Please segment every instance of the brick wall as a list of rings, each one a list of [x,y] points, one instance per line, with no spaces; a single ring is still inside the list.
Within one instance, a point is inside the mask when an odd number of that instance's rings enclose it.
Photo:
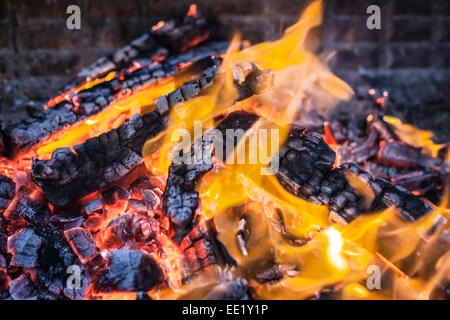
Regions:
[[[326,7],[323,43],[326,50],[336,50],[336,55],[331,62],[333,69],[354,85],[362,81],[361,75],[376,76],[387,86],[399,84],[414,84],[432,81],[441,81],[448,82],[450,78],[450,2],[446,0],[363,0],[359,1],[345,0],[329,0]],[[366,25],[366,8],[372,4],[380,5],[381,11],[381,30],[367,30]]]

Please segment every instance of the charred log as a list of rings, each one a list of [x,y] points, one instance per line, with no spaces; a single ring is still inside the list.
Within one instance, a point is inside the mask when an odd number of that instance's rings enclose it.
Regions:
[[[192,47],[206,40],[209,36],[209,28],[205,20],[202,16],[197,15],[193,16],[186,16],[182,19],[164,21],[152,27],[149,32],[132,41],[130,44],[118,50],[112,55],[99,58],[89,66],[78,73],[76,77],[65,86],[62,91],[64,92],[90,81],[106,76],[108,73],[130,67],[135,63],[141,65],[146,63],[149,64],[163,60],[170,54],[183,52]]]
[[[161,268],[155,261],[150,254],[143,250],[112,250],[109,262],[109,268],[101,271],[93,278],[93,288],[96,293],[100,292],[123,291],[127,292],[134,291],[148,291],[163,282],[163,273]]]
[[[4,143],[6,147],[6,156],[12,157],[18,153],[30,151],[35,145],[45,140],[58,131],[98,113],[104,109],[117,99],[129,95],[136,90],[163,81],[191,63],[201,63],[205,60],[212,62],[211,56],[219,56],[226,48],[225,42],[207,44],[192,49],[184,53],[176,55],[161,62],[130,72],[125,73],[120,77],[96,85],[91,88],[80,91],[68,101],[63,101],[52,107],[37,113],[27,119],[7,127],[4,131]]]
[[[212,225],[207,225],[197,224],[181,241],[180,246],[184,253],[187,272],[186,273],[187,277],[209,266],[217,264],[222,265],[235,265],[235,262],[224,247],[216,238],[216,233]]]
[[[335,154],[322,139],[320,135],[302,129],[294,131],[280,153],[281,158],[279,171],[277,177],[282,185],[291,193],[312,202],[329,206],[331,213],[330,218],[340,223],[348,223],[361,214],[380,210],[395,206],[403,219],[410,220],[416,220],[432,209],[428,204],[402,187],[393,185],[388,181],[381,179],[373,179],[369,173],[363,171],[356,164],[345,164],[338,168],[332,169],[335,158]],[[360,190],[356,190],[349,180],[349,173],[362,184],[366,186],[369,196]]]

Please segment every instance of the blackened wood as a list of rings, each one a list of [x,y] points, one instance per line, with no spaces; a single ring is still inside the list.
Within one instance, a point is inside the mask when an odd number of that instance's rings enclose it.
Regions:
[[[206,40],[209,35],[209,27],[202,16],[186,16],[182,19],[174,19],[165,21],[163,25],[156,25],[150,28],[149,32],[135,39],[128,45],[118,50],[112,55],[99,58],[93,63],[86,68],[82,70],[63,88],[62,92],[65,92],[75,87],[107,75],[108,73],[131,67],[134,63],[147,62],[151,62],[165,59],[171,53],[180,53]]]
[[[148,291],[163,282],[163,273],[161,268],[155,261],[150,254],[143,250],[112,250],[109,264],[109,268],[101,271],[93,278],[93,288],[94,292],[100,292],[123,291],[127,292],[140,291]]]
[[[54,151],[50,160],[33,160],[31,172],[32,179],[42,190],[49,201],[54,205],[58,207],[66,206],[75,200],[117,181],[142,162],[142,149],[145,142],[162,131],[165,126],[169,108],[185,101],[183,93],[187,94],[186,99],[192,98],[199,94],[201,88],[209,85],[212,79],[210,75],[198,81],[187,84],[163,97],[156,100],[156,110],[142,116],[137,114],[117,129],[112,130],[97,137],[89,139],[84,143],[74,147],[75,153],[69,148],[59,148]],[[175,101],[174,96],[181,97]]]
[[[62,281],[68,277],[68,267],[75,264],[79,264],[78,260],[74,254],[62,231],[50,222],[49,224],[39,224],[34,226],[33,230],[42,239],[42,244],[39,251],[38,264],[39,265],[36,271],[37,281],[47,288],[53,287],[55,291],[62,292],[66,284]]]
[[[203,299],[204,300],[248,300],[247,289],[247,280],[243,278],[239,278],[229,281],[225,281],[213,287]]]
[[[180,246],[183,251],[187,273],[186,276],[187,278],[198,271],[202,270],[207,267],[213,265],[235,265],[235,262],[228,253],[225,247],[217,240],[216,233],[212,225],[196,224],[192,230],[182,239]]]
[[[90,232],[84,228],[76,227],[78,228],[73,228],[65,231],[64,233],[66,238],[70,244],[73,250],[78,256],[81,262],[84,263],[94,258],[98,253],[97,247],[95,242]]]
[[[397,207],[400,216],[406,220],[416,220],[432,209],[426,202],[412,194],[407,190],[382,179],[375,179],[368,173],[363,171],[355,164],[345,164],[340,167],[332,169],[335,158],[333,150],[324,142],[319,134],[311,133],[304,129],[296,129],[291,135],[285,146],[280,150],[280,169],[276,176],[282,185],[290,192],[302,198],[315,203],[329,206],[331,213],[331,218],[337,222],[348,223],[361,214],[385,209],[393,206]],[[365,197],[352,187],[347,178],[346,172],[355,176],[373,192],[374,198],[372,203],[368,204]]]
[[[380,149],[377,155],[377,162],[385,166],[391,166],[399,168],[405,168],[412,169],[417,168],[418,163],[421,152],[419,148],[416,148],[405,143],[397,141],[385,141],[380,145]]]
[[[31,198],[32,191],[25,186],[21,186],[18,190],[16,195],[11,202],[6,210],[5,209],[4,216],[9,220],[13,220],[24,219],[29,222],[33,224],[40,224],[48,222],[51,213],[49,209],[45,200],[41,198],[37,197]]]
[[[190,151],[190,156],[191,160],[187,163],[177,163],[173,162],[170,166],[166,187],[163,197],[163,212],[169,216],[172,226],[175,232],[173,240],[179,243],[186,234],[192,230],[194,215],[199,203],[199,196],[197,191],[195,191],[195,185],[202,176],[213,168],[213,160],[212,147],[217,136],[205,134],[200,141],[195,141]],[[243,112],[234,112],[227,116],[217,127],[223,137],[226,137],[226,129],[237,129],[248,130],[257,119],[256,115]],[[221,146],[226,146],[222,141]]]
[[[19,266],[29,268],[36,267],[38,264],[38,254],[42,241],[40,237],[35,233],[33,229],[25,229],[20,232],[14,234],[8,238],[8,252],[12,254],[12,258],[10,264],[14,266]]]
[[[3,140],[6,151],[2,154],[12,158],[19,153],[29,151],[37,144],[47,139],[54,133],[100,112],[120,97],[130,95],[136,90],[159,82],[173,75],[188,64],[206,60],[211,61],[211,56],[218,56],[226,50],[226,42],[214,42],[197,47],[178,55],[169,58],[162,62],[130,72],[125,73],[120,77],[96,85],[91,88],[80,91],[68,101],[63,101],[54,106],[36,114],[29,118],[7,127],[3,133]]]
[[[1,211],[7,208],[14,197],[16,193],[16,185],[14,181],[8,177],[3,175],[0,175],[0,211]]]
[[[29,274],[24,272],[24,274],[10,282],[10,287],[9,291],[11,296],[14,300],[37,300],[39,296],[39,291],[31,280]]]

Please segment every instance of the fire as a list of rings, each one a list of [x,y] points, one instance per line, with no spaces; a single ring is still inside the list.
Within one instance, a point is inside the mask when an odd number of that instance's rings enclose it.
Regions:
[[[62,131],[53,135],[48,139],[36,147],[37,149],[36,153],[41,158],[49,157],[56,148],[65,147],[72,147],[77,144],[83,142],[89,138],[99,135],[102,133],[118,127],[135,113],[140,113],[144,110],[148,112],[145,108],[151,106],[157,98],[170,92],[175,89],[175,83],[174,79],[167,79],[166,81],[154,86],[143,88],[134,93],[130,96],[119,99],[99,113]]]
[[[448,250],[450,240],[450,180],[447,184],[442,203],[417,221],[408,222],[401,219],[395,207],[373,214],[360,216],[345,226],[332,223],[329,218],[330,212],[327,207],[310,203],[288,192],[273,174],[277,168],[274,160],[291,133],[291,122],[301,117],[305,106],[310,104],[323,114],[332,109],[338,101],[347,99],[354,93],[348,85],[333,74],[319,58],[307,49],[307,37],[311,30],[322,23],[322,1],[315,1],[304,12],[297,23],[288,29],[279,40],[247,47],[238,34],[233,38],[212,86],[206,93],[172,109],[166,130],[145,143],[142,152],[147,170],[143,176],[166,181],[174,150],[182,137],[179,130],[184,129],[193,137],[187,147],[216,125],[216,118],[240,109],[255,113],[260,117],[237,143],[233,151],[224,159],[214,159],[214,168],[203,177],[196,187],[200,200],[196,222],[203,227],[208,223],[231,257],[237,262],[236,266],[223,268],[217,265],[208,266],[192,274],[187,272],[185,247],[174,242],[170,237],[169,218],[163,214],[161,205],[155,206],[147,217],[133,210],[128,198],[119,199],[113,204],[101,204],[103,214],[89,215],[83,226],[90,231],[101,256],[106,259],[108,251],[126,245],[114,237],[111,223],[120,218],[152,219],[157,227],[155,235],[132,245],[149,253],[164,274],[164,281],[146,293],[154,299],[197,299],[207,297],[213,287],[236,277],[246,278],[254,299],[308,299],[316,297],[331,289],[333,298],[350,299],[430,299],[440,285],[450,281],[450,254]],[[101,112],[54,135],[33,150],[41,159],[49,156],[58,147],[70,147],[120,125],[133,114],[151,111],[156,98],[174,90],[180,81],[175,76],[153,86],[140,89],[129,96],[122,96]],[[403,123],[397,118],[385,116],[384,120],[393,126],[401,139],[435,157],[444,145],[433,144],[432,133]],[[234,83],[252,70],[252,62],[264,72],[264,90],[247,99],[237,102],[239,93]],[[366,207],[370,208],[376,197],[373,190],[350,172],[344,172],[349,184],[362,197]],[[136,299],[136,292],[93,293],[89,291],[85,298],[116,299]],[[111,72],[106,78],[94,80],[63,94],[49,102],[50,107],[74,93],[116,76]],[[0,173],[13,178],[20,185],[30,182],[7,163],[0,165]],[[279,281],[259,281],[258,276],[270,266],[281,269]],[[375,291],[368,283],[373,268],[380,271],[381,287]],[[101,197],[101,192],[95,192],[78,201],[80,206]],[[334,147],[338,145],[326,123],[324,139]],[[43,196],[37,188],[29,194],[33,201]],[[189,6],[188,16],[197,17],[197,5]],[[384,92],[378,103],[383,104],[390,94]],[[162,182],[158,184],[158,198],[166,185]],[[164,21],[160,21],[152,30],[164,27]],[[367,122],[373,121],[374,115],[368,115]],[[127,183],[120,181],[121,187],[128,188]],[[370,89],[368,93],[375,96],[376,90]],[[144,191],[135,200],[142,200]],[[141,67],[133,64],[131,70]]]
[[[420,148],[427,154],[433,157],[437,157],[439,151],[446,145],[442,144],[435,144],[432,139],[433,137],[433,133],[429,131],[423,130],[412,125],[407,124],[403,123],[400,119],[390,116],[384,116],[383,119],[386,122],[392,125],[395,129],[396,134],[398,135],[401,140],[413,146]]]

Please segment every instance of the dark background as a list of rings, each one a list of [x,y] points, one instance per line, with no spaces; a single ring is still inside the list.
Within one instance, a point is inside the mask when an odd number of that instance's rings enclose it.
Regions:
[[[193,1],[173,0],[111,0],[107,1],[91,0],[0,0],[0,115],[3,125],[13,119],[26,116],[23,105],[30,100],[44,100],[50,97],[81,69],[99,57],[113,52],[141,34],[158,21],[179,14],[184,14]],[[321,50],[323,54],[335,53],[329,64],[336,73],[350,83],[357,92],[363,92],[373,86],[388,87],[393,95],[411,108],[444,102],[444,109],[448,111],[448,101],[450,84],[450,0],[325,0],[324,24],[317,32],[322,43]],[[286,27],[294,23],[309,0],[197,0],[201,12],[216,24],[215,32],[224,37],[235,29],[252,42],[277,39]],[[366,8],[372,4],[379,4],[382,10],[382,30],[368,30],[366,26]],[[72,4],[80,5],[82,26],[81,30],[67,30],[66,25],[66,7]]]

